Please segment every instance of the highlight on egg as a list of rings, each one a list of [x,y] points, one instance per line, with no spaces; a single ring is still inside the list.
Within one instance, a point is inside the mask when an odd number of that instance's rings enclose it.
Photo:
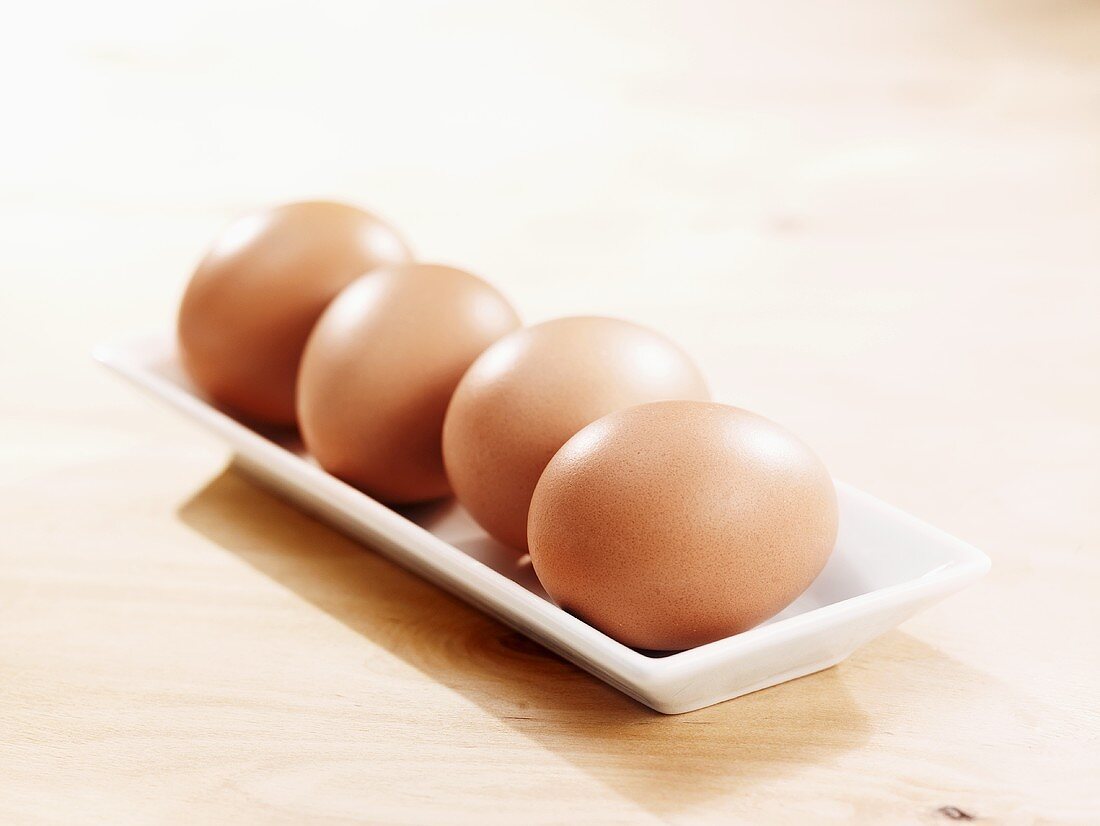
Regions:
[[[330,301],[353,280],[378,266],[412,261],[411,251],[394,229],[367,211],[346,204],[319,201],[292,203],[246,215],[227,227],[197,267],[185,291],[178,314],[177,335],[182,364],[193,382],[213,401],[248,419],[288,426],[295,423],[295,391],[299,362],[310,331]]]
[[[582,427],[615,410],[662,399],[709,400],[706,382],[691,358],[666,337],[642,326],[618,319],[598,317],[573,317],[556,319],[513,332],[493,345],[474,362],[455,390],[443,427],[443,451],[446,470],[457,498],[479,524],[496,539],[519,550],[526,550],[528,509],[538,479],[556,451]]]
[[[322,467],[385,503],[411,503],[444,497],[451,491],[444,469],[441,446],[444,416],[456,385],[472,362],[491,344],[520,325],[519,317],[505,298],[494,288],[469,272],[441,265],[416,263],[386,266],[369,273],[345,288],[324,312],[310,336],[302,360],[297,393],[299,426],[305,445]]]
[[[541,476],[532,498],[528,526],[531,562],[542,585],[556,603],[622,643],[640,649],[683,650],[740,633],[772,617],[805,591],[825,566],[836,542],[838,517],[835,487],[824,465],[808,447],[775,422],[744,410],[715,403],[671,401],[643,405],[609,414],[579,431],[556,453]]]

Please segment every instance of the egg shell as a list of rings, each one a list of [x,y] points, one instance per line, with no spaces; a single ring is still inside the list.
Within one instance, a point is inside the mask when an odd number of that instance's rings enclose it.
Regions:
[[[444,458],[448,474],[458,499],[486,531],[505,544],[520,550],[527,548],[527,515],[532,493],[544,468],[559,448],[582,427],[612,411],[659,399],[709,399],[705,380],[690,358],[667,338],[647,328],[623,320],[599,317],[572,317],[553,320],[511,333],[481,355],[462,379],[450,404],[444,427]]]
[[[609,415],[581,430],[553,457],[538,483],[529,514],[530,557],[541,584],[558,604],[628,646],[656,650],[683,650],[742,632],[775,615],[806,590],[828,561],[837,536],[837,502],[834,484],[824,465],[807,446],[774,422],[744,410],[714,403],[667,402],[643,405]]]
[[[298,384],[298,417],[304,443],[322,467],[377,499],[391,503],[409,503],[442,497],[450,492],[442,461],[441,438],[444,416],[453,391],[467,368],[490,344],[520,325],[519,318],[505,298],[490,285],[470,273],[441,265],[409,264],[379,268],[350,285],[334,300],[317,323],[305,349]]]
[[[281,425],[294,424],[296,376],[304,345],[315,322],[337,293],[360,275],[380,265],[411,261],[411,252],[394,230],[370,213],[346,204],[326,202],[299,202],[247,215],[228,227],[200,263],[185,291],[178,315],[178,339],[183,365],[195,384],[214,401],[249,419]]]

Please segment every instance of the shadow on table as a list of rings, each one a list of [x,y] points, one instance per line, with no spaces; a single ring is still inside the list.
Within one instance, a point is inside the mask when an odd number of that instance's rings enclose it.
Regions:
[[[511,630],[274,497],[231,466],[179,509],[181,521],[362,635],[409,663],[427,676],[455,690],[518,731],[654,813],[671,813],[760,778],[797,771],[797,766],[831,761],[867,740],[867,722],[845,686],[842,666],[720,705],[676,717],[663,716],[639,704]]]

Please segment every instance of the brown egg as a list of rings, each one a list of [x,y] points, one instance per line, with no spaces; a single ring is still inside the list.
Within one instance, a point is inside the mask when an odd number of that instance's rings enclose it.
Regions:
[[[298,385],[298,415],[303,441],[322,467],[381,501],[407,503],[442,497],[450,492],[442,461],[441,434],[448,402],[463,373],[486,347],[520,325],[519,317],[501,294],[476,276],[450,267],[426,264],[402,264],[378,269],[351,284],[331,304],[316,325],[303,356]]]
[[[464,376],[455,393],[445,420],[443,443],[446,468],[457,498],[488,533],[506,544],[521,550],[527,547],[527,513],[536,482],[555,452],[582,427],[612,411],[660,399],[709,399],[705,380],[689,357],[665,337],[638,325],[612,318],[580,317],[557,319],[512,333],[487,350]]]
[[[246,216],[228,226],[199,265],[186,290],[178,316],[178,338],[184,366],[196,385],[218,403],[248,418],[276,424],[295,423],[294,391],[298,366],[307,337],[320,314],[341,289],[363,273],[383,264],[411,261],[409,250],[395,231],[366,211],[339,203],[307,202],[289,204]]]
[[[671,401],[643,405],[608,415],[580,431],[554,456],[538,483],[529,513],[530,558],[542,585],[558,604],[626,645],[641,649],[680,650],[711,642],[751,628],[782,610],[808,587],[829,559],[837,536],[837,498],[831,476],[813,452],[785,429],[765,418],[737,408],[713,403]]]

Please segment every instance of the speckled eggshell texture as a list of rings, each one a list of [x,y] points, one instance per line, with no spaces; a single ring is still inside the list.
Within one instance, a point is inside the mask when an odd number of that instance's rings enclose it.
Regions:
[[[376,266],[412,260],[409,250],[393,229],[371,214],[352,206],[328,202],[299,202],[247,215],[227,227],[201,262],[185,291],[178,315],[178,339],[183,365],[195,384],[217,403],[247,418],[282,425],[294,424],[296,375],[304,346],[312,327],[331,300],[350,282]]]
[[[838,516],[835,487],[824,465],[807,446],[774,422],[741,409],[713,403],[673,401],[643,405],[608,415],[578,432],[554,457],[542,475],[532,501],[528,528],[532,563],[543,586],[558,604],[626,645],[641,649],[681,651],[747,630],[778,613],[804,591],[825,566],[836,541]]]
[[[304,443],[322,467],[377,499],[396,504],[436,499],[451,492],[442,466],[441,439],[444,415],[455,386],[475,358],[497,339],[519,326],[519,318],[505,298],[494,287],[466,272],[441,265],[407,264],[380,268],[353,283],[336,298],[322,316],[309,339],[302,361],[298,389],[298,414]]]
[[[709,399],[706,382],[690,358],[667,338],[647,328],[622,320],[598,317],[573,317],[553,320],[511,333],[481,355],[462,379],[451,402],[444,428],[444,457],[448,474],[458,499],[482,527],[500,541],[522,551],[527,545],[527,515],[532,493],[544,468],[559,448],[581,428],[612,411],[659,399]]]

